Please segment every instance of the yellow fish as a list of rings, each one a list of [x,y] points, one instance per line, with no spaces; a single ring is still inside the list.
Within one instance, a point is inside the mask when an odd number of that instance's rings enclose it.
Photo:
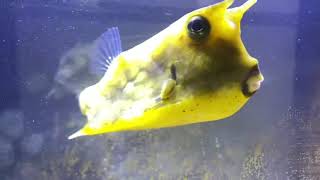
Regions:
[[[140,130],[170,127],[217,120],[229,117],[241,109],[252,95],[258,90],[263,79],[258,67],[258,61],[249,55],[241,39],[240,23],[245,12],[256,3],[256,0],[249,0],[239,7],[228,8],[233,4],[233,0],[225,0],[219,3],[193,11],[185,15],[153,37],[127,51],[121,52],[120,34],[117,28],[111,28],[100,37],[97,49],[93,54],[92,69],[97,72],[100,68],[106,73],[98,83],[84,89],[79,96],[79,103],[81,111],[87,118],[88,122],[83,128],[69,137],[71,139],[81,136],[123,131]]]

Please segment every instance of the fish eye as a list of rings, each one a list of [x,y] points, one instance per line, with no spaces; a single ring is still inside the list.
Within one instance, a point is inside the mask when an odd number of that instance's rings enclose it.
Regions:
[[[210,25],[207,19],[201,16],[195,16],[191,18],[189,23],[188,24],[187,28],[188,28],[189,35],[192,39],[197,40],[201,40],[209,35],[210,31]]]

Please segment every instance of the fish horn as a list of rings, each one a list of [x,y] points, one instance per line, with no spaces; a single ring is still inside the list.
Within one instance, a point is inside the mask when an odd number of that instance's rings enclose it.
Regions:
[[[221,3],[224,5],[226,9],[231,6],[234,2],[234,0],[225,0]]]
[[[240,21],[245,13],[246,12],[258,1],[256,0],[249,0],[247,1],[242,5],[241,6],[229,9],[228,10],[229,15],[230,15],[236,20]]]

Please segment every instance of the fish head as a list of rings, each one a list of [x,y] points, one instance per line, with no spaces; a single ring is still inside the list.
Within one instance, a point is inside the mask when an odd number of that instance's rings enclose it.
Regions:
[[[182,84],[189,84],[196,83],[193,87],[197,87],[202,90],[207,88],[216,92],[220,89],[229,89],[233,91],[238,91],[239,95],[243,96],[244,101],[250,98],[259,88],[264,78],[259,68],[259,63],[257,59],[251,56],[246,49],[241,38],[241,21],[244,14],[250,7],[256,3],[256,0],[249,0],[239,7],[229,8],[233,3],[233,0],[226,0],[217,4],[202,8],[189,13],[171,25],[168,29],[167,39],[172,46],[166,45],[176,52],[170,54],[178,54],[175,58],[183,61],[179,70],[183,69],[186,73],[182,73],[183,79]],[[206,84],[204,89],[199,84],[201,83]],[[158,52],[162,53],[168,49]]]
[[[229,8],[233,4],[233,0],[225,0],[220,3],[195,10],[185,15],[172,24],[166,29],[162,31],[152,44],[161,43],[152,55],[154,61],[167,63],[167,67],[171,64],[176,65],[177,87],[175,90],[175,98],[171,103],[167,103],[167,108],[172,112],[171,104],[173,103],[177,109],[173,112],[182,116],[176,116],[185,121],[180,121],[176,124],[185,124],[223,119],[232,115],[239,111],[253,95],[259,90],[264,78],[260,70],[258,60],[249,54],[241,38],[241,21],[245,13],[250,7],[256,3],[256,0],[249,0],[239,7]],[[184,111],[189,108],[194,111]],[[186,120],[190,117],[190,121]]]

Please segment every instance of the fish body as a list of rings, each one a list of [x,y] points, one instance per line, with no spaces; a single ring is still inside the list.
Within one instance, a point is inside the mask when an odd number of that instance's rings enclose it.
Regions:
[[[263,77],[258,67],[258,61],[250,56],[242,42],[240,24],[243,15],[257,0],[249,0],[240,7],[230,8],[234,0],[225,0],[220,3],[199,9],[188,13],[159,33],[142,43],[126,51],[114,53],[106,57],[106,72],[99,82],[83,90],[78,98],[81,111],[88,119],[87,124],[80,130],[69,137],[70,139],[80,136],[122,131],[151,129],[178,126],[195,123],[224,119],[239,111],[249,99],[260,87]],[[108,32],[115,45],[110,48],[116,51],[121,48],[118,41],[117,29],[113,29]]]

